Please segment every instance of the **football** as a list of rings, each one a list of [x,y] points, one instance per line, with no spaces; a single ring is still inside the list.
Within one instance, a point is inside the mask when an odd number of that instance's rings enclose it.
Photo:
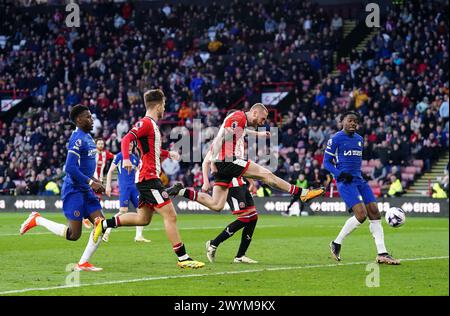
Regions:
[[[402,208],[396,207],[392,207],[386,212],[385,217],[385,219],[388,224],[393,227],[398,227],[402,226],[405,222],[406,220],[405,213]]]

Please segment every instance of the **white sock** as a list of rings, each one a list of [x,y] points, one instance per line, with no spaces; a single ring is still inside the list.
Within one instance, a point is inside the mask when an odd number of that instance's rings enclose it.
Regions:
[[[38,216],[36,219],[36,225],[44,227],[48,230],[55,234],[64,238],[66,238],[66,233],[68,228],[66,225],[54,222],[50,220],[43,218],[42,216]]]
[[[338,244],[342,244],[343,240],[354,230],[362,224],[357,220],[355,216],[351,216],[346,222],[334,242]]]
[[[94,243],[93,238],[94,230],[92,230],[89,237],[89,240],[84,252],[81,257],[79,264],[84,264],[82,263],[88,262],[97,249],[102,239],[103,238],[99,238],[97,242],[98,243]]]
[[[136,236],[134,237],[138,238],[143,237],[143,233],[142,235],[143,229],[145,227],[141,226],[136,226]]]
[[[107,238],[110,234],[112,230],[112,228],[107,228],[104,233],[103,236],[107,236]]]
[[[184,196],[184,194],[186,190],[187,189],[182,189],[178,192],[178,196]]]
[[[384,233],[383,228],[381,222],[381,220],[369,220],[370,224],[369,225],[370,232],[371,232],[375,241],[376,246],[378,254],[384,253],[388,253],[387,252],[384,241]]]

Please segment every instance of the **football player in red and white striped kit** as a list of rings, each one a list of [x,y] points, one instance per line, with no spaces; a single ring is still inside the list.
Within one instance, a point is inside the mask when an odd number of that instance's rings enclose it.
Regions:
[[[218,235],[212,240],[206,241],[206,254],[209,261],[214,263],[218,246],[223,242],[231,237],[237,232],[243,228],[240,245],[233,262],[238,263],[256,263],[258,262],[246,256],[246,252],[251,242],[258,218],[257,212],[251,192],[254,185],[253,179],[244,179],[241,177],[237,178],[233,178],[229,186],[227,201],[230,207],[232,214],[237,216],[236,220],[231,223]],[[210,189],[209,174],[211,153],[211,149],[205,157],[202,165],[203,177],[203,182],[202,191],[206,192]],[[239,157],[243,157],[244,151],[244,144],[238,144],[239,152],[236,152]],[[269,136],[265,132],[263,137]]]
[[[139,205],[137,213],[128,213],[106,220],[96,220],[94,230],[94,240],[97,240],[104,232],[108,228],[115,228],[121,226],[147,226],[151,221],[153,213],[155,210],[163,217],[166,233],[174,251],[178,257],[178,266],[182,268],[200,268],[204,266],[204,263],[192,259],[187,253],[179,233],[176,222],[176,212],[169,195],[166,191],[159,177],[161,170],[161,160],[170,156],[172,159],[179,160],[181,156],[176,152],[161,149],[161,135],[156,122],[163,117],[165,109],[165,97],[163,92],[159,89],[146,91],[144,95],[144,100],[146,111],[145,117],[139,120],[135,125],[125,136],[122,140],[121,146],[121,150],[123,157],[123,168],[130,172],[133,167],[129,157],[129,146],[132,141],[137,142],[138,149],[142,164],[139,174],[139,179],[137,185],[139,193]]]
[[[105,141],[101,138],[97,138],[95,141],[97,150],[96,157],[96,168],[93,176],[101,182],[103,182],[103,179],[104,171],[107,161],[110,160],[114,159],[114,154],[109,151],[110,150],[105,149]]]
[[[320,188],[308,190],[289,183],[273,174],[270,170],[259,165],[254,162],[240,158],[236,154],[239,143],[244,141],[245,133],[248,126],[253,127],[263,126],[266,121],[268,114],[267,108],[261,103],[255,103],[248,112],[236,111],[227,116],[218,133],[213,142],[211,165],[211,170],[214,175],[215,181],[212,196],[208,194],[185,188],[179,182],[168,191],[170,195],[179,195],[191,200],[196,201],[210,209],[215,211],[219,211],[223,209],[228,195],[229,186],[233,178],[244,177],[262,181],[268,185],[292,195],[292,200],[298,200],[303,203],[307,202],[325,193],[325,188]]]

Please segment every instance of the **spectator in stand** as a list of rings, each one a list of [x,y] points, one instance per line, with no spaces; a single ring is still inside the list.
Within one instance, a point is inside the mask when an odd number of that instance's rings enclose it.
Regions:
[[[170,158],[167,158],[163,161],[161,166],[165,173],[168,177],[171,182],[175,180],[180,169],[180,165],[178,161],[173,159],[169,157]]]
[[[372,172],[370,176],[371,179],[378,182],[378,184],[381,188],[384,184],[384,180],[386,179],[387,173],[386,167],[384,166],[383,165],[380,160],[375,160],[375,166],[372,170]]]
[[[398,178],[394,175],[393,174],[390,178],[390,182],[389,187],[387,194],[387,196],[392,197],[397,197],[401,196],[404,192],[404,190],[401,182],[399,178]]]

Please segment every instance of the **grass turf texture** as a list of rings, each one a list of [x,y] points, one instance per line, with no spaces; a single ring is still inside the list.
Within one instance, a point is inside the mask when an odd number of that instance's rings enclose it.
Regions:
[[[176,258],[166,237],[161,217],[155,214],[152,224],[144,229],[144,236],[152,240],[149,244],[133,242],[135,232],[133,227],[120,228],[112,232],[109,243],[102,243],[91,262],[105,269],[101,272],[80,272],[81,288],[54,288],[64,285],[69,272],[65,271],[67,264],[77,262],[85,247],[90,232],[84,230],[82,238],[76,242],[70,242],[53,235],[40,227],[34,228],[21,237],[18,233],[20,224],[29,215],[24,213],[0,213],[0,295],[180,295],[180,283],[183,289],[183,295],[221,295],[225,296],[266,295],[448,295],[449,291],[449,223],[447,218],[408,218],[405,226],[395,229],[383,222],[387,247],[396,258],[415,259],[403,261],[401,266],[380,266],[380,287],[366,287],[366,278],[372,271],[366,271],[367,264],[375,261],[376,249],[366,221],[346,239],[341,252],[342,263],[337,263],[331,259],[328,244],[336,236],[347,218],[342,216],[283,217],[278,215],[261,215],[247,255],[261,263],[252,265],[236,264],[231,263],[240,243],[241,231],[225,242],[218,249],[216,263],[210,265],[205,256],[205,241],[214,238],[234,217],[223,215],[179,215],[178,224],[189,254],[194,258],[206,262],[205,268],[197,270],[181,270],[176,265]],[[65,224],[65,219],[62,214],[43,213],[46,218]],[[39,290],[17,292],[28,288],[49,288],[43,291]],[[421,260],[417,258],[445,257]]]

